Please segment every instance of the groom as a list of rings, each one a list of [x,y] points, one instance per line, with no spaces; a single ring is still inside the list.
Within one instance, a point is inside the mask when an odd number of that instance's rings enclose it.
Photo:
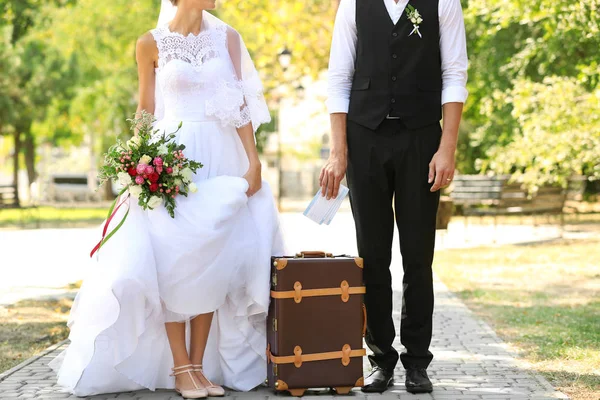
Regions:
[[[364,392],[384,392],[393,382],[394,371],[399,358],[406,370],[406,389],[412,393],[432,392],[432,385],[426,370],[433,357],[429,349],[432,334],[433,294],[432,269],[439,190],[449,185],[453,178],[457,135],[463,104],[466,99],[467,61],[464,24],[459,0],[341,0],[335,23],[329,69],[329,98],[327,104],[331,117],[332,139],[331,156],[321,172],[322,191],[328,198],[337,196],[340,182],[346,173],[350,191],[350,199],[357,232],[358,251],[365,263],[364,278],[367,291],[365,297],[368,319],[366,341],[373,354],[369,358],[373,368],[363,387]],[[396,334],[392,316],[392,292],[390,267],[395,214],[398,228],[404,273],[400,339],[406,350],[399,356],[393,345]],[[439,124],[443,114],[443,128]]]

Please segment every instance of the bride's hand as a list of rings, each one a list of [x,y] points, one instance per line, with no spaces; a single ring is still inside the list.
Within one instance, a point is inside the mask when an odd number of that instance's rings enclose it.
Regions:
[[[261,166],[260,162],[252,163],[249,168],[247,173],[243,177],[249,183],[249,187],[246,193],[248,197],[252,196],[260,190],[262,185]]]

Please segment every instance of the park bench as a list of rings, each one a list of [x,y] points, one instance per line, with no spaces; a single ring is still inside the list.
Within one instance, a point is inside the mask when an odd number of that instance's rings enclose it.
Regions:
[[[509,215],[533,216],[535,224],[537,215],[544,215],[548,216],[555,215],[559,217],[561,232],[564,226],[564,215],[563,210],[567,196],[567,191],[559,187],[545,186],[539,188],[537,192],[531,195],[523,185],[511,182],[508,176],[462,175],[457,175],[454,179],[451,195],[454,204],[460,208],[465,218],[465,224],[468,225],[468,217],[473,216],[493,216],[495,229],[497,225],[497,217]]]
[[[0,211],[9,209],[20,210],[20,217],[21,225],[25,227],[26,223],[27,217],[32,217],[36,222],[36,226],[39,227],[39,218],[31,215],[33,211],[37,210],[37,207],[32,205],[28,206],[22,206],[19,201],[17,194],[17,190],[18,190],[16,185],[0,185]]]
[[[102,201],[102,194],[90,188],[88,181],[88,176],[84,174],[58,174],[52,176],[50,180],[45,198],[47,202],[54,205],[57,203],[81,203],[86,202],[94,203]]]
[[[12,209],[19,208],[19,203],[17,195],[17,187],[14,185],[0,185],[0,209]]]

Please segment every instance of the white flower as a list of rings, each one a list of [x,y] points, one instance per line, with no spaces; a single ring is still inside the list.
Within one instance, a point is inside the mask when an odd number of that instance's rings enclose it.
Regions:
[[[141,186],[137,185],[131,185],[133,186],[129,186],[128,192],[129,190],[130,195],[136,199],[138,199],[142,192],[143,191]]]
[[[190,183],[188,186],[189,191],[192,193],[196,193],[198,190],[197,185],[194,183]]]
[[[192,179],[193,175],[193,171],[189,168],[187,168],[187,167],[183,169],[180,174],[182,177],[184,181],[190,182]]]
[[[159,146],[157,150],[158,150],[159,155],[166,155],[168,152],[168,148],[166,144],[163,144]]]
[[[424,20],[420,17],[417,18],[417,23],[419,24]]]
[[[414,24],[418,23],[417,22],[417,18],[416,17],[412,17],[414,18],[411,18],[411,22]]]
[[[174,175],[178,175],[179,173],[180,172],[178,167],[177,166],[173,166],[173,170],[172,174]]]
[[[162,205],[163,201],[162,197],[154,196],[152,196],[148,201],[148,203],[147,204],[150,209],[154,209]]]
[[[183,181],[181,179],[177,178],[174,181],[175,185],[177,186],[181,186],[183,183]]]
[[[138,148],[141,143],[141,138],[138,136],[134,136],[127,142],[127,146],[130,148]]]
[[[147,155],[144,155],[140,158],[139,163],[149,165],[152,159],[151,157]]]
[[[132,180],[129,174],[125,172],[120,172],[117,174],[118,182],[124,187],[130,185],[132,182]]]

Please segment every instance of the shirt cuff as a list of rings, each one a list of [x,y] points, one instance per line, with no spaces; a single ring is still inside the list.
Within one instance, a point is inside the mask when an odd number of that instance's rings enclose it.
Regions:
[[[349,99],[341,98],[329,98],[326,102],[327,109],[330,114],[337,113],[346,113],[347,115],[349,108]]]
[[[468,93],[467,89],[461,86],[451,86],[442,90],[442,105],[447,103],[454,102],[465,103],[468,96]]]

